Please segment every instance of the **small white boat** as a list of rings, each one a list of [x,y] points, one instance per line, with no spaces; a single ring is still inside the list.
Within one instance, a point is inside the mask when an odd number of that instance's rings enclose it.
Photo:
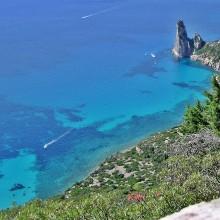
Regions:
[[[156,55],[153,53],[151,53],[151,57],[154,58],[156,58]]]

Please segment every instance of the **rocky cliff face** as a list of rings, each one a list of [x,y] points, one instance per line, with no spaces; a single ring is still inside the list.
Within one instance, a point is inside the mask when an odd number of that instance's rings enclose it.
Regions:
[[[201,49],[205,44],[205,42],[199,34],[195,34],[195,36],[193,39],[189,38],[188,37],[187,33],[186,28],[183,21],[181,20],[180,19],[177,23],[177,28],[175,44],[173,49],[172,50],[174,56],[179,59],[182,58],[190,57],[195,51]]]
[[[184,209],[179,212],[167,217],[160,219],[163,220],[220,220],[220,199],[216,200],[215,200],[209,203],[202,203],[191,206]]]
[[[193,39],[194,52],[201,49],[201,48],[205,46],[205,42],[202,38],[198,33],[196,33]]]
[[[189,38],[187,34],[186,28],[183,21],[179,20],[177,23],[177,27],[175,44],[173,49],[172,50],[173,55],[178,59],[185,58],[191,58],[191,60],[200,62],[202,64],[210,67],[216,71],[220,72],[220,41],[208,42],[207,44],[197,32],[194,37],[195,38]]]
[[[189,57],[192,53],[193,50],[192,45],[192,40],[191,40],[188,38],[186,29],[183,20],[182,22],[181,20],[177,22],[177,27],[176,38],[175,45],[172,51],[175,57],[178,58]]]
[[[191,57],[191,58],[193,61],[197,61],[201,63],[210,67],[216,71],[220,72],[220,41],[216,41],[214,42],[210,42],[208,43],[201,49],[195,52]]]

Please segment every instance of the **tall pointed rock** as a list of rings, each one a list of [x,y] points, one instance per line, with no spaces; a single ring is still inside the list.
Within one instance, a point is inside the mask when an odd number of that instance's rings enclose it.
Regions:
[[[188,38],[186,28],[183,21],[181,20],[180,19],[177,23],[177,28],[175,44],[173,49],[172,50],[173,54],[176,58],[180,58],[189,57],[192,55],[194,48],[193,44],[193,40]]]

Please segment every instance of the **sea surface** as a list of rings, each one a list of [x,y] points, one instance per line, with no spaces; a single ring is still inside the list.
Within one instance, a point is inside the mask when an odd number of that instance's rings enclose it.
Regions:
[[[73,184],[83,179],[98,166],[101,161],[113,154],[131,146],[141,139],[155,132],[176,126],[181,122],[186,105],[191,104],[197,99],[204,99],[202,92],[210,87],[211,70],[188,60],[178,62],[172,58],[170,51],[175,38],[175,27],[177,19],[184,19],[190,37],[197,31],[201,34],[205,40],[214,40],[220,38],[220,0],[69,0],[40,0],[36,1],[24,0],[8,0],[1,2],[0,11],[0,194],[0,208],[4,209],[14,204],[22,204],[34,198],[44,198],[61,193]]]

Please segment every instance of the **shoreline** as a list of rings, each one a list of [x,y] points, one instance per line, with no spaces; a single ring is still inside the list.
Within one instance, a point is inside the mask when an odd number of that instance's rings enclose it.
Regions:
[[[146,148],[149,142],[149,146],[153,144],[157,143],[157,139],[163,139],[162,143],[166,145],[172,140],[172,136],[177,136],[181,138],[182,134],[179,130],[179,126],[174,126],[176,127],[167,128],[167,129],[163,131],[159,131],[148,135],[138,141],[137,142],[137,143],[132,145],[128,148],[118,152],[105,159],[94,169],[81,181],[77,183],[74,184],[66,190],[65,189],[64,193],[59,195],[60,196],[64,196],[65,199],[68,199],[70,194],[71,194],[75,191],[85,188],[89,188],[93,191],[93,187],[96,191],[100,186],[100,188],[104,187],[98,182],[97,177],[107,174],[110,175],[114,175],[114,173],[118,173],[119,175],[123,175],[126,179],[132,177],[135,172],[127,172],[125,167],[127,163],[125,162],[120,162],[122,157],[123,158],[128,156],[126,155],[141,155],[143,151],[147,150],[149,149],[145,149],[142,148]],[[105,178],[107,177],[104,177],[104,181],[108,182]],[[113,169],[113,164],[115,164],[115,166]],[[147,176],[146,179],[148,180]],[[93,181],[93,183],[90,182]]]
[[[216,40],[216,41],[207,42],[204,47],[203,47],[199,50],[195,52],[190,57],[190,59],[194,62],[199,62],[199,63],[212,69],[212,70],[217,72],[220,73],[220,58],[218,54],[219,54],[220,50],[220,40]]]

